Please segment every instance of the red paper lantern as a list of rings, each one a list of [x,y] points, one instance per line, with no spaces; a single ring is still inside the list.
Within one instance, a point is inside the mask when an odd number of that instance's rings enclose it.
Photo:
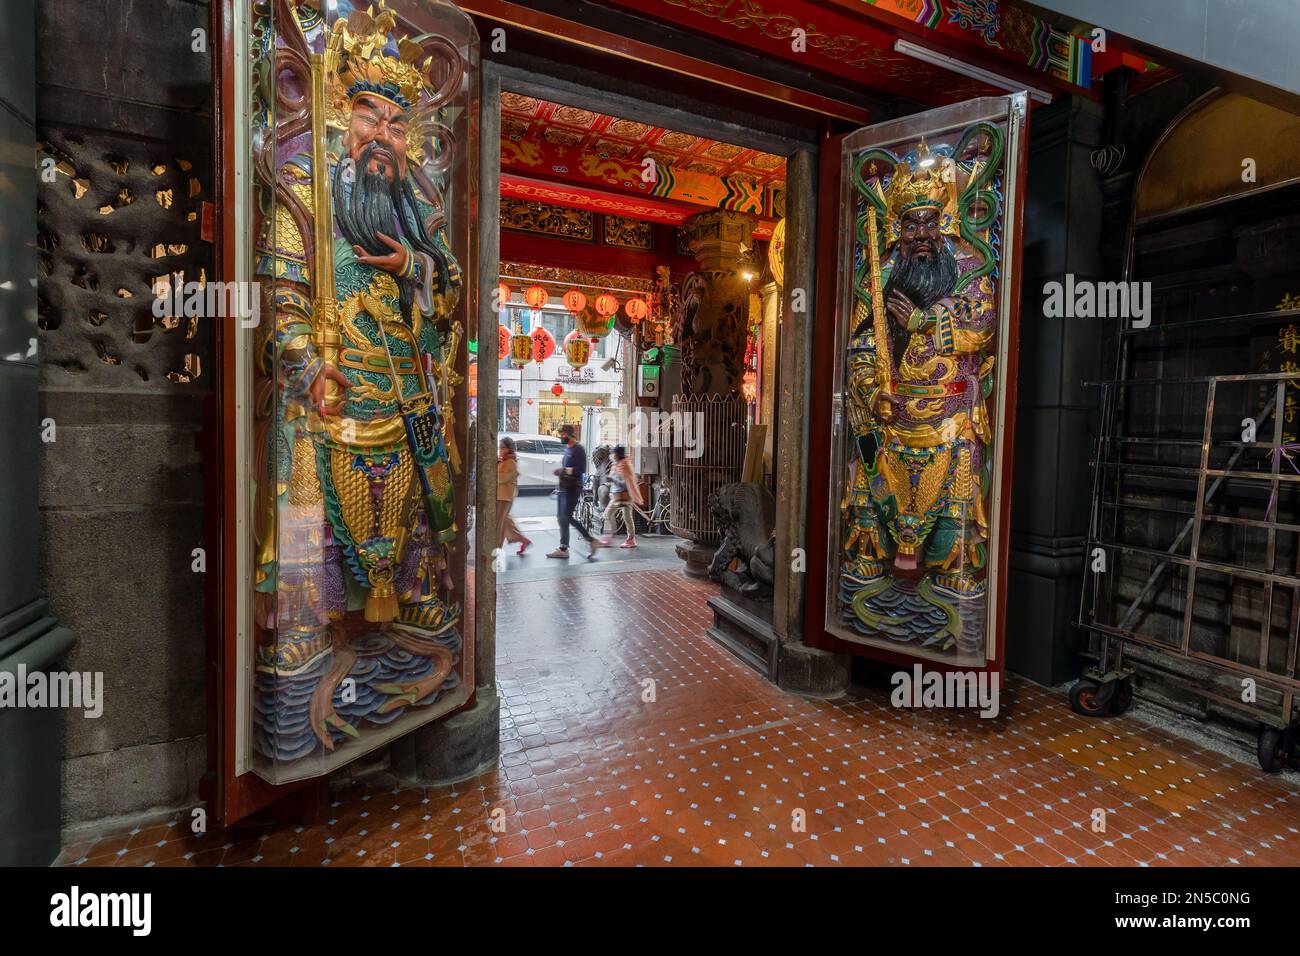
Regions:
[[[512,291],[509,285],[500,281],[497,287],[498,293],[498,300],[499,308],[504,308],[510,302],[512,295]]]
[[[524,300],[527,305],[534,309],[541,309],[546,305],[549,300],[549,296],[545,288],[539,285],[532,285],[524,292]]]
[[[599,398],[595,399],[594,404],[599,407],[603,405],[603,400]]]
[[[573,368],[580,368],[586,365],[590,357],[591,351],[591,342],[576,329],[566,335],[563,341],[563,347],[566,359]]]
[[[555,383],[551,388],[552,394],[557,397],[561,395],[564,391],[564,387],[560,383]]]
[[[554,354],[557,346],[553,335],[545,327],[539,326],[531,332],[532,350],[532,360],[540,364]]]
[[[533,359],[534,341],[530,335],[520,332],[511,335],[510,344],[510,355],[511,363],[520,369]]]
[[[526,405],[530,406],[534,404],[534,400],[530,398],[526,400]]]
[[[509,354],[511,334],[505,325],[499,325],[498,330],[498,360],[504,359]]]
[[[563,303],[566,309],[573,313],[578,313],[584,310],[587,305],[587,297],[581,291],[575,290],[570,290],[563,295]]]
[[[625,311],[629,318],[635,322],[639,322],[646,318],[649,311],[648,306],[644,299],[637,298],[629,299],[625,306]]]
[[[619,305],[618,299],[610,293],[604,293],[595,299],[595,306],[597,313],[603,317],[609,317],[614,315],[618,311]]]

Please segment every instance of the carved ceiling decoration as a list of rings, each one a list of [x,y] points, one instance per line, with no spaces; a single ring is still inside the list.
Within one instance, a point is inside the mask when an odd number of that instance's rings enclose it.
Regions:
[[[505,91],[502,95],[502,172],[571,184],[614,194],[659,199],[700,208],[724,208],[775,221],[775,197],[785,192],[785,158],[726,143]],[[648,175],[646,160],[654,160]]]
[[[651,223],[626,217],[614,216],[604,216],[603,221],[603,234],[605,245],[647,251],[652,249],[653,236]]]
[[[500,270],[503,280],[508,283],[520,279],[532,280],[544,286],[550,283],[558,284],[547,290],[561,296],[569,288],[577,286],[586,291],[606,291],[611,289],[630,290],[647,293],[654,291],[655,285],[653,280],[647,277],[597,272],[545,266],[513,261],[502,261]]]
[[[500,223],[502,228],[586,241],[593,241],[595,234],[594,213],[588,210],[571,208],[519,199],[501,198]]]

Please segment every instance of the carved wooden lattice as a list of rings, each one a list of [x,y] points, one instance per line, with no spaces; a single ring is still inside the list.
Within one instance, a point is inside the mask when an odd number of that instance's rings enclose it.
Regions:
[[[165,294],[177,282],[205,282],[211,269],[210,247],[201,240],[202,202],[210,175],[206,151],[201,145],[195,157],[178,156],[173,146],[99,133],[77,134],[48,130],[37,148],[43,173],[38,201],[39,282],[38,309],[46,386],[61,387],[180,389],[204,388],[210,337],[205,319],[154,315],[155,294]]]

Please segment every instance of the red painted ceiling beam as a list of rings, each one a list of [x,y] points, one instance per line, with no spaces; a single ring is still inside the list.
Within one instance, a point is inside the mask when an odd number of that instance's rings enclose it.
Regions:
[[[993,53],[977,42],[929,28],[892,12],[884,10],[865,0],[808,0],[809,4],[829,10],[843,11],[855,19],[867,21],[890,37],[889,48],[896,39],[910,40],[1024,84],[1052,93],[1091,95],[1091,91],[1045,72],[1034,69]]]
[[[505,197],[521,199],[633,218],[679,227],[690,216],[707,210],[702,207],[668,201],[657,198],[626,196],[580,186],[515,175],[503,171],[501,175],[501,194]],[[769,239],[776,222],[752,216],[755,222],[754,238]]]
[[[661,69],[766,99],[773,100],[806,112],[844,120],[861,125],[869,123],[872,118],[869,111],[857,105],[795,88],[694,57],[529,8],[509,0],[458,0],[458,5],[466,12],[546,37],[577,45],[633,62],[638,69]]]

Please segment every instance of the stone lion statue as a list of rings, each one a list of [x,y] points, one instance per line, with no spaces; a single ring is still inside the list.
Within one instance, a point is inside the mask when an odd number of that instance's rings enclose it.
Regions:
[[[720,486],[710,497],[709,508],[724,537],[709,567],[709,577],[747,596],[764,597],[772,593],[774,578],[774,528],[775,500],[765,487],[749,482],[734,482]]]

